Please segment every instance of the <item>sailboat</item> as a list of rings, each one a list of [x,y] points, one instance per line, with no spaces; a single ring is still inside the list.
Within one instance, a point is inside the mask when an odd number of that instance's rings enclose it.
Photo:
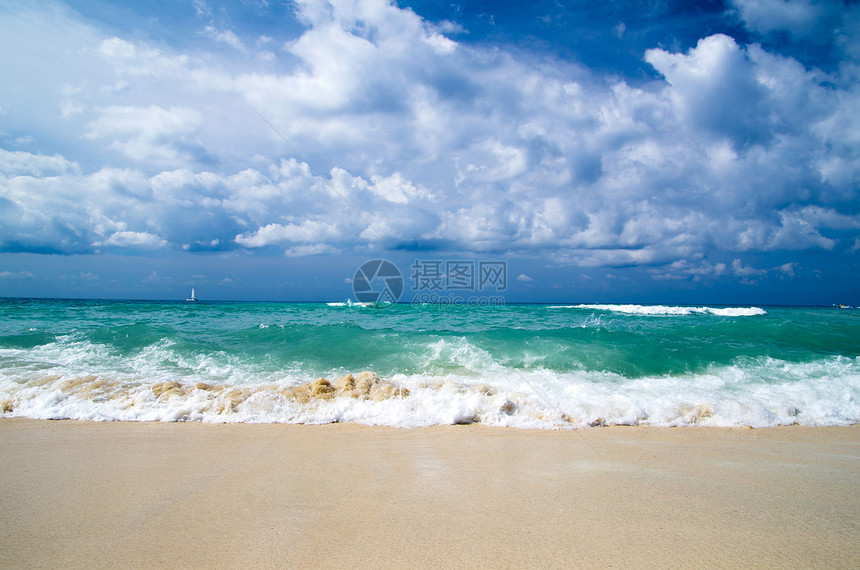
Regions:
[[[194,288],[192,288],[190,297],[185,300],[188,302],[197,302],[198,300],[195,295],[195,293]]]

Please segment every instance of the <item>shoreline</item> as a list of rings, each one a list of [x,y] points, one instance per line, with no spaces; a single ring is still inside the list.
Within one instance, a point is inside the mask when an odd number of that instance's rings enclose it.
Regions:
[[[402,429],[351,424],[310,425],[101,422],[0,418],[0,481],[7,504],[0,512],[0,564],[4,567],[96,567],[143,566],[232,568],[274,566],[451,567],[457,565],[570,567],[587,565],[665,567],[810,566],[844,568],[860,566],[860,425],[837,427],[794,426],[758,428],[616,426],[570,431],[530,430],[472,425]]]

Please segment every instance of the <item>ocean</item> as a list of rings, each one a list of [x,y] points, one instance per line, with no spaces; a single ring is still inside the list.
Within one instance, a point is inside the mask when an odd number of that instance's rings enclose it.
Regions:
[[[567,429],[609,425],[704,426],[848,425],[860,421],[860,310],[816,307],[707,307],[592,304],[494,306],[331,303],[178,302],[0,299],[0,416],[86,420],[308,423],[352,422],[403,427],[474,423],[524,428]]]

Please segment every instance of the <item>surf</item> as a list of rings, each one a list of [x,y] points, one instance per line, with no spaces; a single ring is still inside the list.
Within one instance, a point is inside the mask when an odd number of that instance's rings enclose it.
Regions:
[[[570,429],[603,425],[715,426],[842,425],[860,420],[859,320],[855,312],[828,308],[647,306],[643,305],[515,305],[499,307],[432,307],[397,305],[382,309],[348,304],[204,303],[189,307],[183,302],[1,301],[0,306],[0,413],[5,417],[115,421],[168,421],[318,423],[347,421],[402,427],[467,423],[546,429]],[[365,373],[374,377],[379,390],[396,396],[379,398],[338,391],[345,378]]]

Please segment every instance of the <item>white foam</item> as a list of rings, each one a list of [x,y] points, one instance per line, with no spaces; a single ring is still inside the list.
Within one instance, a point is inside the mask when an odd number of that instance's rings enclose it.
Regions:
[[[704,309],[709,313],[721,316],[753,316],[764,315],[768,313],[764,309],[757,307],[740,307],[718,308],[703,307],[700,309]]]
[[[326,305],[330,307],[373,307],[375,303],[369,302],[356,302],[349,299],[343,302],[327,302]]]
[[[860,358],[837,356],[819,358],[809,362],[793,362],[765,357],[738,359],[730,365],[714,366],[694,374],[629,378],[609,372],[583,370],[562,372],[542,368],[540,359],[526,360],[526,368],[509,367],[465,337],[448,336],[426,345],[424,354],[415,359],[415,373],[396,374],[384,379],[410,391],[408,397],[374,401],[351,398],[320,399],[302,403],[288,396],[289,389],[314,379],[318,373],[297,367],[290,368],[219,351],[197,353],[179,350],[175,342],[161,339],[131,358],[73,332],[50,343],[27,349],[0,348],[0,415],[52,419],[167,421],[322,423],[340,421],[407,427],[473,422],[528,428],[567,428],[593,425],[634,424],[665,426],[708,425],[717,426],[842,425],[860,422]],[[157,383],[174,381],[183,388],[170,396],[157,395]],[[331,380],[347,371],[333,370],[326,373]],[[223,389],[196,389],[197,382]]]
[[[0,383],[0,408],[4,417],[95,420],[309,423],[349,422],[406,427],[477,422],[487,425],[557,429],[602,425],[707,426],[844,425],[860,422],[860,358],[830,357],[800,364],[768,358],[751,359],[689,375],[628,378],[608,372],[578,371],[561,373],[539,368],[515,369],[496,364],[487,369],[486,355],[464,343],[442,341],[433,351],[452,351],[459,366],[456,370],[433,370],[417,374],[397,374],[385,380],[409,391],[407,396],[376,401],[347,397],[301,401],[289,396],[290,388],[311,380],[298,372],[255,371],[215,355],[176,362],[178,372],[166,374],[168,367],[147,364],[155,353],[163,357],[169,346],[153,347],[153,354],[131,360],[127,372],[100,370],[88,374],[62,366],[33,365],[5,360]],[[158,382],[177,382],[178,389],[172,392],[158,389]],[[209,387],[196,387],[196,382],[207,382]]]
[[[727,307],[723,308],[705,307],[672,306],[654,305],[616,304],[580,304],[578,305],[552,306],[548,308],[571,308],[618,312],[628,314],[651,316],[660,315],[676,315],[709,314],[720,316],[754,316],[767,314],[764,309],[757,307]]]

